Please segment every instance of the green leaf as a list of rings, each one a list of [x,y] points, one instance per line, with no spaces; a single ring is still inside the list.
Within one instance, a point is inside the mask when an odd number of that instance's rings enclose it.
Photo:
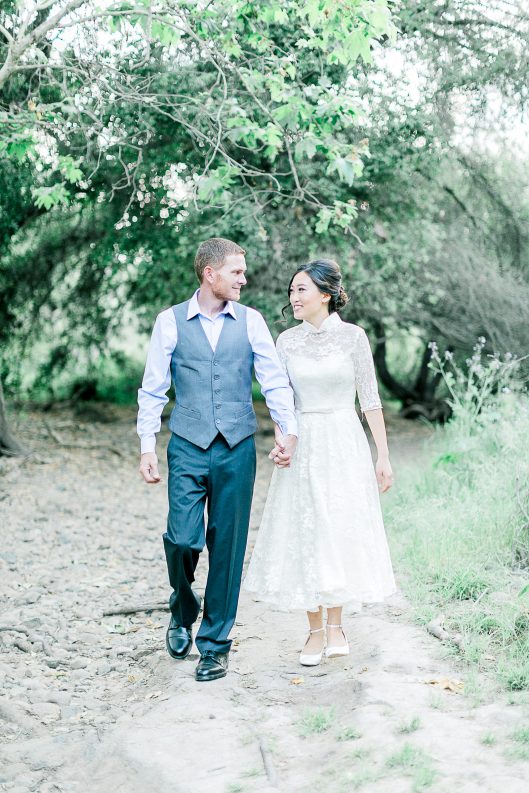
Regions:
[[[36,187],[32,188],[32,195],[37,207],[48,210],[57,205],[67,204],[70,198],[70,194],[64,183],[57,183],[51,186]]]
[[[153,39],[160,41],[161,44],[167,46],[178,42],[182,36],[182,32],[170,26],[164,22],[159,20],[152,20],[151,35]]]
[[[83,173],[79,167],[80,160],[75,161],[72,157],[68,156],[59,158],[59,170],[69,183],[74,184],[80,182],[83,178]]]
[[[304,156],[311,160],[316,153],[318,140],[315,135],[307,135],[295,144],[295,157],[299,162]]]
[[[347,158],[342,156],[337,156],[332,159],[327,169],[327,174],[337,173],[341,181],[346,182],[350,187],[354,182],[356,177],[360,175],[362,171],[362,162],[358,159]]]
[[[317,222],[315,228],[316,233],[321,234],[325,233],[328,229],[330,223],[333,216],[332,210],[328,208],[324,208],[319,211],[317,218]]]
[[[35,145],[31,136],[25,137],[20,136],[14,140],[7,143],[6,148],[7,155],[20,161],[24,160],[28,153],[34,150]]]

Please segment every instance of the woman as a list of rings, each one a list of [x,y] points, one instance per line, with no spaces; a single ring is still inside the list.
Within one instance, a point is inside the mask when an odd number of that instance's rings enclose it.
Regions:
[[[269,456],[276,462],[256,543],[243,588],[281,609],[306,609],[310,633],[300,656],[301,665],[318,665],[324,653],[328,657],[348,655],[349,647],[342,625],[342,605],[350,601],[377,602],[395,591],[395,583],[381,514],[377,482],[381,492],[389,490],[393,481],[383,417],[368,338],[362,328],[342,321],[337,312],[348,302],[337,263],[329,260],[315,260],[298,268],[289,285],[289,301],[299,325],[283,332],[277,340],[277,351],[294,390],[299,430],[298,446],[290,467],[281,467],[281,438],[276,432],[276,445]],[[356,392],[379,452],[374,472],[368,442],[354,406]],[[323,623],[323,608],[327,609],[326,633]]]

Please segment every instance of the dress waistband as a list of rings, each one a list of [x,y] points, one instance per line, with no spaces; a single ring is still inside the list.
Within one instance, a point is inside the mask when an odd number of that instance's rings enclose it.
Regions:
[[[296,408],[296,413],[305,414],[309,414],[313,413],[320,414],[330,414],[347,411],[348,412],[354,412],[356,415],[356,410],[354,406],[346,406],[348,407],[326,408]]]

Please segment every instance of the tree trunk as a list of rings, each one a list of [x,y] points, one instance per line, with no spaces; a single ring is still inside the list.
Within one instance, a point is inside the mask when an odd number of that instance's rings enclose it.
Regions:
[[[25,455],[27,451],[17,440],[12,433],[9,427],[6,413],[6,409],[2,384],[0,379],[0,456],[12,456]]]
[[[376,343],[374,353],[374,359],[378,375],[381,381],[390,392],[401,401],[400,415],[409,419],[424,418],[430,421],[444,422],[450,417],[451,411],[446,401],[435,396],[436,390],[440,380],[440,375],[432,373],[428,365],[432,353],[427,344],[424,349],[419,369],[414,384],[409,386],[401,383],[390,373],[387,365],[385,331],[383,323],[377,320],[372,323],[376,336]]]

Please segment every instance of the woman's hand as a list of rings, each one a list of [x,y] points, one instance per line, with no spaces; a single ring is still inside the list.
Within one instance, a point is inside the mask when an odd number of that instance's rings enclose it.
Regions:
[[[379,456],[375,467],[376,477],[380,492],[383,493],[387,492],[392,486],[394,481],[392,469],[388,456]]]
[[[290,467],[290,463],[296,447],[297,437],[292,435],[284,437],[278,425],[274,423],[274,427],[275,445],[269,454],[269,459],[273,460],[277,468],[283,468]]]

